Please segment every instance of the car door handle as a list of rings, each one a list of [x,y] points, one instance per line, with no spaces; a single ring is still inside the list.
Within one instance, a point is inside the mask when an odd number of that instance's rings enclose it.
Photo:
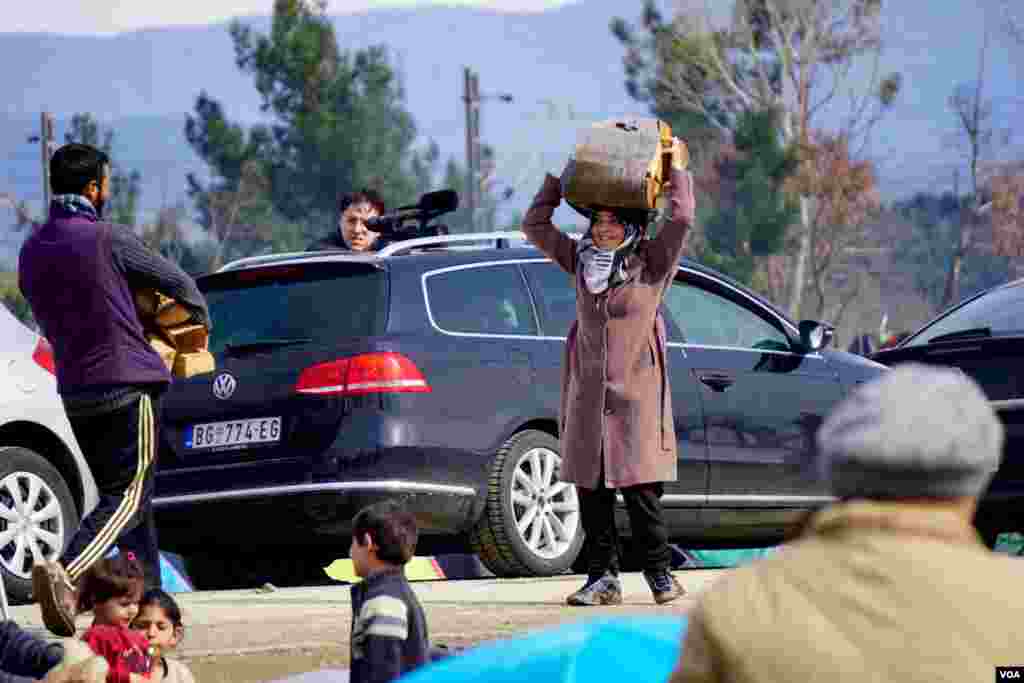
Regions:
[[[734,383],[735,379],[730,375],[722,373],[717,373],[709,372],[707,373],[702,373],[698,375],[699,380],[714,391],[719,392],[723,392],[727,389]]]

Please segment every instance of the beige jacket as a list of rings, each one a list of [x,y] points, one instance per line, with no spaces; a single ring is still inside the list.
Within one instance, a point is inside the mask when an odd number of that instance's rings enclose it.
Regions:
[[[562,197],[559,180],[549,175],[525,217],[521,228],[534,245],[575,279],[577,320],[568,333],[563,361],[560,444],[562,461],[561,480],[596,489],[604,458],[605,485],[613,488],[676,480],[677,448],[663,325],[656,325],[658,308],[678,266],[690,224],[685,205],[689,198],[683,172],[672,170],[672,220],[665,222],[654,239],[642,241],[629,268],[632,279],[599,295],[591,294],[577,271],[576,242],[552,224],[551,218]]]
[[[812,519],[807,534],[769,558],[733,572],[709,589],[691,615],[681,658],[670,683],[722,681],[769,683],[962,683],[995,681],[995,666],[1024,665],[1024,561],[991,553],[981,544],[975,530],[951,513],[907,505],[855,502],[830,507]]]

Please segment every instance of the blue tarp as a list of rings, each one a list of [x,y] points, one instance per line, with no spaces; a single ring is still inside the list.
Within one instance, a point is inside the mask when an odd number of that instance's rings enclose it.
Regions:
[[[608,618],[592,618],[475,648],[425,667],[402,679],[404,683],[464,683],[479,681],[490,683],[592,683],[596,681],[618,681],[630,683],[665,683],[678,660],[686,623],[686,617],[650,616],[624,616]]]
[[[710,569],[738,567],[769,555],[778,547],[758,548],[706,550],[684,549],[672,545],[673,555],[673,569]]]

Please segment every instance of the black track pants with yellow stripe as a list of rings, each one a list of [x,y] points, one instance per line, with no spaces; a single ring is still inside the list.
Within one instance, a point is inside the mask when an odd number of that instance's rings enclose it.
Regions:
[[[88,568],[107,555],[115,544],[121,552],[133,552],[144,569],[147,588],[160,586],[159,552],[152,507],[159,413],[159,394],[143,394],[139,399],[120,409],[102,414],[70,418],[73,432],[93,475],[99,494],[98,505],[85,519],[66,547],[60,560],[72,581],[77,583]]]

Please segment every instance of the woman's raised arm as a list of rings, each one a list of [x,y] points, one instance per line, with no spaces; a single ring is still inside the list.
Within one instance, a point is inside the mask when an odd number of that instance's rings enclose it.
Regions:
[[[671,208],[670,217],[664,221],[656,236],[649,244],[646,250],[648,271],[654,279],[661,279],[673,275],[684,249],[686,237],[695,219],[695,199],[693,193],[693,179],[690,173],[673,166],[670,175],[670,184],[667,189]]]
[[[522,230],[533,244],[548,257],[569,273],[574,275],[576,267],[576,244],[573,239],[556,228],[551,220],[553,213],[561,201],[561,184],[559,179],[547,173],[543,184],[534,199],[522,222]]]

